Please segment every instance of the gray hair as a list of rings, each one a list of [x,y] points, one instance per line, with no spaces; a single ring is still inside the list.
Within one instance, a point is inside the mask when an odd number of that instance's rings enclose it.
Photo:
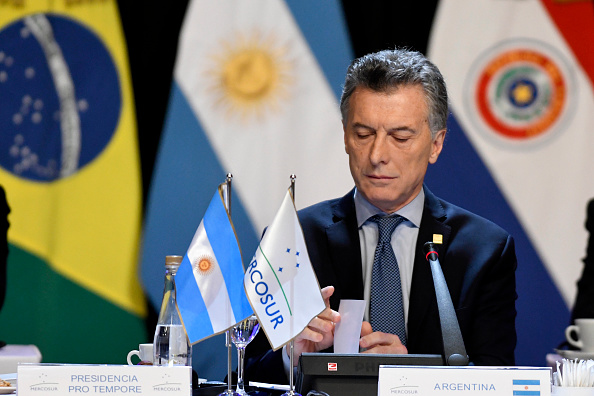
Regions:
[[[448,99],[446,85],[442,75],[436,66],[423,55],[416,51],[401,49],[393,49],[369,54],[354,60],[348,68],[341,98],[340,107],[343,124],[347,119],[349,104],[349,100],[352,94],[359,85],[377,92],[388,92],[401,86],[420,85],[423,89],[429,110],[428,121],[430,130],[433,137],[440,130],[445,129],[448,116]]]

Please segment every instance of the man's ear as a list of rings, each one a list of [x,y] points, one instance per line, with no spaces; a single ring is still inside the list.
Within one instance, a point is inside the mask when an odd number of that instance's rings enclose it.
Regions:
[[[442,129],[436,133],[432,141],[431,153],[429,159],[429,164],[434,164],[437,160],[443,148],[444,141],[446,134],[446,129]]]
[[[346,154],[349,154],[347,146],[347,131],[345,123],[343,121],[343,139],[345,147],[345,150]]]

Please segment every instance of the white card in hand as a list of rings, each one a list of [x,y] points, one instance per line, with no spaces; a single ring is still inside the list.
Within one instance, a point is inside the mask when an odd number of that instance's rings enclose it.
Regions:
[[[362,323],[366,305],[364,300],[340,300],[339,313],[341,317],[340,321],[336,326],[334,336],[334,353],[359,353],[359,342]]]

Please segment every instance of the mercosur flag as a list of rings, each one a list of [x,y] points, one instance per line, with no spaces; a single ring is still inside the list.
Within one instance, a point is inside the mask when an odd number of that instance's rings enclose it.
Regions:
[[[221,185],[213,197],[176,274],[177,302],[187,334],[191,343],[196,343],[207,337],[223,332],[252,314],[252,310],[242,287],[244,272],[240,251],[233,226],[223,202]]]
[[[0,338],[10,343],[37,344],[45,361],[75,363],[120,363],[132,346],[147,340],[144,323],[146,307],[137,272],[137,257],[141,217],[140,171],[134,109],[126,48],[115,0],[85,2],[51,1],[0,2],[0,160],[0,183],[5,188],[10,208],[8,291],[1,318]],[[109,342],[88,342],[108,338]]]
[[[303,234],[290,193],[288,191],[270,227],[263,237],[252,260],[246,270],[244,281],[246,292],[272,347],[275,351],[296,336],[306,327],[310,320],[325,309],[324,301],[308,255]]]
[[[511,1],[487,0],[444,0],[439,3],[428,54],[443,73],[449,89],[453,115],[448,139],[442,156],[429,183],[433,186],[441,182],[450,193],[440,195],[492,219],[510,231],[516,240],[518,260],[518,333],[517,364],[541,364],[545,355],[564,339],[563,330],[569,320],[568,310],[575,297],[575,283],[580,274],[586,243],[584,224],[586,203],[594,196],[594,185],[592,181],[594,136],[592,132],[594,102],[592,41],[594,37],[594,8],[591,2],[539,0]],[[535,335],[534,328],[547,329]]]

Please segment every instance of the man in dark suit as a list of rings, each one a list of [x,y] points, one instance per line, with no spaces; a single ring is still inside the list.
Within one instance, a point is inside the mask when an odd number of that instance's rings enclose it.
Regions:
[[[583,259],[584,265],[581,277],[577,283],[577,294],[574,306],[572,312],[572,322],[579,318],[594,318],[594,199],[589,202],[587,210],[587,216],[585,224],[589,236],[585,259]]]
[[[423,183],[428,165],[436,162],[443,147],[448,113],[447,90],[439,70],[420,53],[396,49],[368,55],[354,61],[348,69],[341,101],[345,148],[356,188],[343,197],[314,205],[298,212],[309,254],[328,307],[295,339],[295,355],[332,348],[335,323],[341,320],[337,310],[341,299],[365,299],[367,307],[359,345],[364,353],[411,353],[444,354],[436,299],[430,268],[421,249],[426,241],[437,241],[442,269],[450,292],[470,361],[478,365],[513,365],[516,341],[515,318],[515,278],[516,260],[513,239],[503,230],[489,221],[435,197]],[[288,361],[286,350],[272,352],[262,334],[247,349],[246,379],[287,383]],[[385,282],[377,295],[381,259],[378,255],[380,240],[390,245],[398,281]],[[382,300],[397,299],[390,296],[399,296],[400,302],[389,309],[388,316],[400,316],[405,326],[394,332],[383,330]],[[388,239],[382,238],[381,220],[392,217],[400,219]],[[370,307],[380,305],[375,311]]]
[[[6,291],[7,264],[8,252],[9,252],[8,245],[7,234],[9,226],[8,215],[10,212],[4,189],[1,185],[0,188],[0,311],[4,303]],[[2,344],[1,340],[0,344]]]

